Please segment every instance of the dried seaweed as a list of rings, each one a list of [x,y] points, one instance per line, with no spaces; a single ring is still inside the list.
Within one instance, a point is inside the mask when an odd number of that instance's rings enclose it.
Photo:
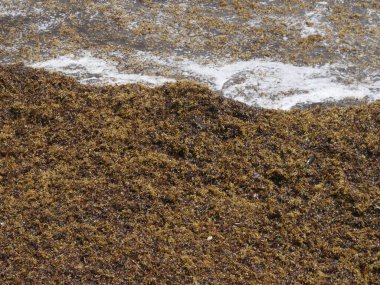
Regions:
[[[377,284],[380,278],[380,194],[380,103],[376,102],[365,106],[324,108],[320,107],[288,112],[257,109],[221,97],[203,86],[190,82],[181,82],[152,89],[138,85],[111,87],[96,87],[84,86],[67,77],[17,66],[7,66],[0,69],[0,284],[322,284]]]

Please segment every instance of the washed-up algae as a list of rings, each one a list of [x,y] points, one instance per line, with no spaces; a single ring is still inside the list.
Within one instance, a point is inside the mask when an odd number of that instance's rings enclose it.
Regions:
[[[289,112],[257,109],[219,96],[203,86],[188,81],[152,88],[136,85],[109,87],[93,87],[81,85],[73,79],[19,66],[0,66],[0,284],[379,284],[380,276],[380,102],[352,107],[316,108]]]

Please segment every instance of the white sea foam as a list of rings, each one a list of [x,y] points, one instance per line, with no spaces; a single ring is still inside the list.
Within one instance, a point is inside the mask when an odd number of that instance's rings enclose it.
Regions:
[[[202,64],[192,60],[173,57],[162,58],[146,52],[137,52],[138,59],[144,59],[144,65],[148,67],[149,63],[157,65],[176,74],[178,78],[189,79],[194,79],[207,84],[214,90],[222,92],[226,96],[248,104],[267,108],[287,110],[298,104],[309,103],[315,103],[352,98],[373,100],[380,99],[379,81],[368,77],[368,83],[345,84],[339,82],[337,77],[342,75],[336,72],[336,66],[328,65],[318,67],[302,66],[297,66],[280,62],[269,61],[261,59],[220,64]],[[88,52],[80,56],[68,55],[31,65],[32,67],[48,69],[77,77],[84,83],[120,84],[140,82],[152,85],[160,85],[166,82],[173,82],[173,79],[159,76],[152,76],[140,74],[126,74],[118,71],[114,62],[94,57]]]
[[[369,83],[344,84],[338,82],[338,76],[335,72],[335,67],[331,65],[327,65],[318,67],[302,66],[297,66],[280,62],[268,61],[260,59],[254,59],[247,61],[242,61],[217,65],[203,65],[191,60],[186,60],[180,61],[175,58],[162,59],[150,54],[140,52],[140,56],[144,56],[148,60],[177,69],[185,77],[193,78],[210,85],[210,87],[216,91],[220,91],[226,96],[243,102],[251,105],[255,105],[267,108],[282,109],[286,110],[298,104],[305,103],[316,103],[334,100],[340,100],[348,98],[367,99],[371,100],[380,99],[379,81],[368,79]]]
[[[314,10],[306,13],[305,15],[305,19],[302,23],[303,27],[301,31],[301,38],[305,38],[312,35],[318,35],[325,36],[327,32],[331,32],[332,29],[329,20],[327,19],[329,12],[328,7],[326,2],[318,2]]]
[[[127,74],[119,72],[116,66],[116,64],[111,61],[107,61],[93,56],[89,53],[85,53],[79,57],[71,54],[59,57],[42,62],[32,64],[29,66],[36,68],[43,68],[52,71],[56,71],[68,75],[74,76],[80,79],[80,82],[85,83],[117,84],[137,83],[139,82],[152,85],[158,85],[175,80],[158,76],[151,76],[139,74]]]
[[[332,33],[333,27],[329,19],[330,9],[327,2],[317,2],[315,6],[312,10],[306,11],[304,15],[298,16],[293,15],[284,17],[282,19],[287,25],[289,29],[294,29],[299,30],[301,38],[306,38],[315,35],[319,35],[323,37],[327,35]]]
[[[16,18],[14,17],[24,16],[25,14],[24,12],[10,9],[11,8],[5,8],[0,6],[0,18],[3,17],[9,17]]]
[[[27,1],[25,0],[9,1],[11,0],[4,0],[0,1],[0,18],[5,17],[15,17],[24,16],[26,15],[26,11]]]
[[[51,17],[47,20],[42,21],[37,24],[37,31],[40,32],[45,32],[49,31],[59,25],[63,20],[64,19],[59,19],[52,17]]]

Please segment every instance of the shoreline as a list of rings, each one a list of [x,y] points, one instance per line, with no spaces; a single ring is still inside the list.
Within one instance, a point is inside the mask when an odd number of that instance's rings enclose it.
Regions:
[[[153,76],[138,74],[122,74],[114,67],[105,66],[105,62],[98,65],[90,66],[85,66],[81,72],[81,64],[74,68],[69,64],[63,64],[61,67],[58,63],[54,68],[53,64],[38,64],[26,65],[22,63],[14,64],[5,64],[4,67],[9,66],[18,66],[21,68],[29,68],[50,73],[55,73],[72,78],[80,84],[88,86],[104,87],[105,88],[113,86],[121,86],[131,84],[144,85],[149,88],[158,88],[168,83],[183,82],[191,82],[196,85],[203,85],[211,91],[219,95],[256,108],[261,108],[271,110],[286,110],[309,109],[316,107],[333,107],[356,106],[365,105],[380,100],[371,98],[357,98],[348,96],[347,98],[339,99],[330,99],[314,102],[307,102],[290,103],[289,108],[277,107],[275,100],[268,104],[269,107],[262,106],[251,103],[243,98],[226,95],[223,90],[215,90],[209,84],[195,79],[191,80],[183,79],[175,79],[158,76]],[[258,100],[267,100],[266,96],[256,98]],[[92,77],[85,75],[92,72]],[[291,95],[287,100],[291,100]],[[216,83],[219,80],[215,79]],[[250,87],[254,89],[256,87]]]

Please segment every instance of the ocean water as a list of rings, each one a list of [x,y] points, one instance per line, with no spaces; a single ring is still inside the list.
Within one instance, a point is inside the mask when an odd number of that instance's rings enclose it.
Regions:
[[[376,1],[305,1],[301,0],[279,1],[235,1],[235,5],[222,5],[216,1],[90,1],[85,5],[68,1],[51,0],[46,2],[3,0],[0,4],[0,63],[8,64],[20,61],[31,67],[43,68],[73,76],[85,84],[111,84],[142,83],[153,86],[184,79],[197,81],[206,84],[213,90],[250,105],[267,108],[288,110],[296,106],[350,99],[370,101],[380,99],[380,9]]]

